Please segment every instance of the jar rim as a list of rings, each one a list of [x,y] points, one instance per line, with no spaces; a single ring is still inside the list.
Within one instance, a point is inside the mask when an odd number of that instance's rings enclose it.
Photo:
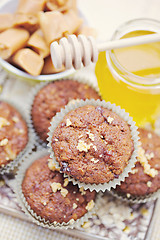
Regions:
[[[159,32],[160,34],[160,21],[154,19],[144,18],[137,18],[139,19],[134,19],[126,22],[120,25],[115,31],[112,36],[111,40],[115,40],[119,39],[126,34],[133,31],[146,31]],[[160,76],[159,78],[147,77],[142,77],[135,74],[129,71],[121,65],[119,61],[117,59],[113,51],[114,50],[110,50],[106,52],[106,59],[107,57],[107,52],[109,53],[110,57],[114,63],[114,64],[118,70],[127,75],[129,79],[127,80],[133,84],[138,85],[149,87],[160,87]],[[131,25],[133,25],[132,27],[131,29]],[[126,83],[126,78],[125,81]]]

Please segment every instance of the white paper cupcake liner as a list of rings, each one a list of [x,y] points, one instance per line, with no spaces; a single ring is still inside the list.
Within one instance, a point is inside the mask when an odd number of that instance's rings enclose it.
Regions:
[[[101,201],[102,193],[96,195],[95,205],[91,211],[89,211],[82,217],[72,223],[69,222],[65,223],[66,222],[60,223],[51,223],[40,216],[37,215],[31,208],[27,202],[23,194],[22,189],[22,184],[25,174],[25,173],[28,168],[33,162],[41,157],[45,156],[49,154],[47,150],[47,149],[44,148],[39,151],[32,153],[31,155],[27,154],[24,156],[24,160],[19,168],[17,172],[16,179],[16,184],[15,191],[18,202],[21,208],[24,212],[29,218],[32,222],[43,227],[53,229],[66,229],[71,228],[71,229],[79,227],[85,223],[83,222],[87,222],[89,218],[91,218],[93,214],[95,214],[100,205]]]
[[[34,87],[32,89],[30,93],[29,98],[28,104],[26,109],[29,117],[29,121],[30,125],[31,125],[36,137],[36,144],[42,145],[43,147],[47,147],[47,143],[42,140],[39,136],[34,127],[33,120],[32,122],[32,117],[31,113],[34,100],[35,97],[42,88],[51,83],[50,81],[48,82],[43,82],[38,84]],[[62,79],[53,80],[55,81],[70,80],[77,81],[81,83],[86,84],[93,88],[99,95],[100,97],[100,92],[98,86],[97,87],[96,83],[91,82],[91,80],[86,77],[76,76],[72,75],[74,76],[67,77]]]
[[[86,184],[78,181],[72,177],[65,174],[64,173],[65,178],[67,176],[69,180],[73,182],[73,184],[78,184],[80,188],[81,187],[84,187],[84,189],[90,189],[91,191],[96,190],[97,192],[101,191],[110,190],[112,186],[112,188],[114,188],[118,185],[120,185],[121,181],[124,181],[125,177],[127,177],[129,173],[135,165],[138,151],[139,141],[138,143],[139,138],[137,129],[138,129],[129,114],[125,112],[125,110],[120,108],[120,107],[110,103],[111,102],[107,102],[103,101],[91,99],[92,100],[84,100],[86,101],[80,100],[74,101],[74,103],[70,103],[63,109],[60,110],[62,111],[56,114],[56,115],[51,122],[51,125],[49,129],[50,131],[48,134],[48,139],[49,143],[48,144],[50,155],[57,167],[61,167],[60,166],[58,162],[55,157],[54,152],[51,145],[52,141],[52,137],[55,130],[66,114],[75,109],[86,105],[100,106],[108,109],[113,111],[114,112],[127,122],[130,126],[131,133],[133,142],[134,142],[134,150],[128,164],[125,168],[123,172],[120,174],[118,179],[114,179],[108,182],[109,183],[99,184]]]
[[[122,201],[127,202],[134,204],[137,203],[137,204],[144,203],[151,201],[153,201],[157,199],[160,195],[160,189],[159,189],[155,192],[147,195],[141,196],[135,196],[129,195],[131,196],[127,197],[127,194],[123,193],[120,193],[115,190],[116,189],[112,190],[111,188],[111,191],[109,193],[113,196],[117,198]]]
[[[35,144],[35,135],[31,125],[27,116],[22,108],[12,101],[7,99],[3,97],[0,97],[0,101],[3,101],[9,104],[15,108],[21,115],[24,121],[26,122],[28,131],[28,141],[26,145],[23,150],[19,153],[15,159],[11,161],[3,167],[0,167],[0,174],[6,174],[13,170],[18,166],[24,155],[31,151]]]

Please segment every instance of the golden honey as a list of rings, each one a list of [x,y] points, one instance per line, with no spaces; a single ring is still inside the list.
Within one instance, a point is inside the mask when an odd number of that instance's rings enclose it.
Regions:
[[[138,126],[144,126],[147,122],[153,123],[160,114],[160,41],[155,43],[145,44],[137,46],[128,47],[100,53],[96,66],[95,71],[97,77],[98,83],[102,97],[105,100],[120,106],[130,113],[130,114],[136,122]],[[136,30],[124,34],[121,38],[133,37],[147,34],[151,34],[155,31],[141,30]]]

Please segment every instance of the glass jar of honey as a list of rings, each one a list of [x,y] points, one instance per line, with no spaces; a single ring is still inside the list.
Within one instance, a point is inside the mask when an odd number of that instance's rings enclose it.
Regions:
[[[103,99],[120,106],[130,113],[130,114],[136,122],[138,126],[143,126],[148,122],[152,124],[160,114],[160,41],[155,43],[152,43],[118,49],[100,53],[96,66],[95,71],[100,91]],[[116,40],[122,38],[126,38],[155,33],[160,31],[160,22],[158,21],[147,19],[138,19],[136,20],[130,21],[121,26],[114,34],[111,40]]]

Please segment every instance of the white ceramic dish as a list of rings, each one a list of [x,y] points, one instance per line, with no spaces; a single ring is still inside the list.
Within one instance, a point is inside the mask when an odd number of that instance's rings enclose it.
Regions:
[[[74,68],[58,73],[55,74],[41,75],[35,77],[15,67],[6,61],[1,58],[0,59],[0,65],[9,73],[21,79],[26,80],[46,81],[52,81],[54,80],[63,78],[68,76],[74,73],[75,71],[75,69]],[[12,13],[16,11],[18,3],[19,0],[0,0],[0,13]]]

